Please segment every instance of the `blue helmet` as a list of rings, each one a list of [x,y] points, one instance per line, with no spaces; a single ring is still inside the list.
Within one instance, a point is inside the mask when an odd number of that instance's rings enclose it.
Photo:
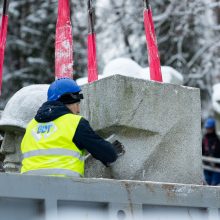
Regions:
[[[207,129],[211,128],[215,128],[216,122],[215,123],[215,119],[211,118],[208,118],[205,122],[205,128]]]
[[[47,97],[48,101],[55,101],[59,99],[62,95],[70,93],[78,93],[82,90],[81,89],[74,80],[73,80],[69,78],[62,78],[55,80],[50,86],[48,90]]]

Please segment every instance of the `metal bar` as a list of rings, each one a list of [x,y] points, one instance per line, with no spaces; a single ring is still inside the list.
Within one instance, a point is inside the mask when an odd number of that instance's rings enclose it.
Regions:
[[[95,32],[94,28],[95,20],[95,12],[92,2],[92,0],[88,0],[88,33],[91,34],[89,33],[93,33]]]
[[[211,162],[220,164],[220,158],[216,158],[212,157],[202,156],[202,160],[206,162]]]
[[[150,9],[150,7],[149,0],[144,0],[144,6],[146,9]]]
[[[7,15],[8,13],[9,0],[4,0],[3,7],[3,15]]]
[[[220,158],[216,158],[204,156],[202,156],[202,160],[205,162],[209,162],[213,163],[220,164]],[[220,168],[216,167],[214,167],[207,165],[203,165],[203,169],[206,170],[207,170],[220,173]]]
[[[203,165],[203,169],[206,170],[212,171],[220,173],[220,168],[212,167],[207,165]]]

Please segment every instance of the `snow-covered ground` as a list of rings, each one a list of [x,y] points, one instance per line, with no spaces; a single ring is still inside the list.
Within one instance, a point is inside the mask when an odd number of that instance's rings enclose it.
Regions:
[[[131,77],[143,79],[150,80],[150,72],[149,67],[144,68],[134,61],[128,58],[118,58],[111,61],[104,67],[103,74],[98,77],[99,79],[107,77],[113,75],[118,74]],[[183,83],[183,75],[173,68],[169,66],[162,66],[161,68],[163,80],[163,82],[168,83],[170,83],[182,85]],[[79,85],[83,85],[87,83],[88,82],[87,77],[85,77],[78,79],[77,82]]]

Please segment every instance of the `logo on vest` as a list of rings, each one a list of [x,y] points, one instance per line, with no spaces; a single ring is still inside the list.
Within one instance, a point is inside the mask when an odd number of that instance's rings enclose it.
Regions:
[[[57,131],[57,126],[52,122],[48,122],[50,123],[41,123],[36,126],[32,131],[32,135],[35,139],[37,141],[41,140],[43,138],[45,139],[49,137],[54,133]]]

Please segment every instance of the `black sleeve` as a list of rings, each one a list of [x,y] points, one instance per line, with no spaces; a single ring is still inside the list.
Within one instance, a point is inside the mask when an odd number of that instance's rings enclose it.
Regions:
[[[202,140],[202,155],[205,156],[206,155],[204,141],[204,137]]]
[[[114,162],[117,158],[117,155],[111,143],[110,143],[106,141],[97,134],[94,131],[91,127],[88,121],[83,118],[82,118],[79,123],[78,127],[75,134],[73,138],[73,141],[80,150],[84,149],[88,151],[92,156],[98,160],[99,160],[104,164],[110,163]]]
[[[217,139],[215,148],[214,157],[220,158],[220,143],[219,139]]]

